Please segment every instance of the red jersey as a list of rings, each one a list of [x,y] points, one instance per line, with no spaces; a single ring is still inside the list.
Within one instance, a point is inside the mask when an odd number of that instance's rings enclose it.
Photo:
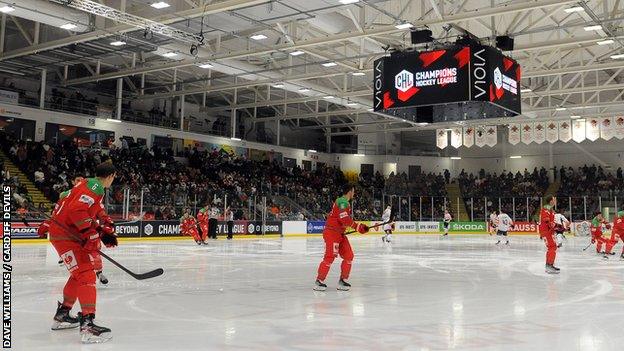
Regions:
[[[105,214],[102,201],[105,191],[103,186],[97,178],[90,178],[82,181],[77,184],[60,200],[52,214],[52,219],[50,222],[50,241],[65,240],[80,242],[94,235],[94,229],[97,224],[98,217]]]
[[[351,208],[348,200],[344,197],[339,197],[334,203],[330,212],[327,217],[325,228],[326,230],[343,234],[348,227],[354,228],[356,225],[355,221],[351,218]]]
[[[624,211],[619,211],[614,219],[613,224],[612,232],[619,235],[624,235]]]
[[[542,236],[546,234],[554,235],[555,222],[554,221],[555,213],[549,205],[545,205],[540,212],[540,216],[539,231]]]
[[[202,207],[197,214],[197,220],[198,220],[200,224],[207,225],[208,223],[209,216],[208,209],[207,207]]]
[[[195,229],[197,224],[196,219],[192,216],[188,215],[184,215],[180,220],[181,226],[181,230],[183,233],[187,233]]]

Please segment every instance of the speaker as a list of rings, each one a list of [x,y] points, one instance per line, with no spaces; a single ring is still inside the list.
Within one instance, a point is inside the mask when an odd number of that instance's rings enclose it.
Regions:
[[[432,42],[433,40],[432,35],[432,31],[427,29],[423,29],[425,30],[415,30],[411,31],[411,40],[412,44],[416,44]]]
[[[496,47],[503,51],[512,51],[514,48],[514,40],[512,37],[506,36],[497,36],[496,39]]]

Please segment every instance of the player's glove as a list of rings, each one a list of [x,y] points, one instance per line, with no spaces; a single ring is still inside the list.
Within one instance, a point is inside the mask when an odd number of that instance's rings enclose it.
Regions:
[[[593,237],[591,240],[591,244],[595,244],[596,242],[596,241]]]
[[[107,214],[103,214],[99,219],[100,226],[101,225],[108,225],[112,227],[114,226],[114,223],[111,217]]]
[[[362,223],[358,223],[356,230],[361,234],[365,234],[369,231],[369,227],[366,225]]]
[[[611,229],[611,224],[610,223],[606,223],[605,225],[606,229]]]
[[[46,221],[39,226],[37,231],[39,238],[46,238],[49,230],[49,223]]]
[[[394,231],[395,231],[395,223],[392,223],[391,226],[391,230]]]
[[[109,248],[118,246],[118,242],[114,227],[113,227],[109,225],[101,225],[98,229],[102,243],[107,247]]]

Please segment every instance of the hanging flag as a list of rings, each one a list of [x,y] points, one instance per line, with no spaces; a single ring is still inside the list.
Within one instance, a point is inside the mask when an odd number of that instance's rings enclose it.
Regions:
[[[462,128],[452,128],[451,131],[451,136],[450,143],[454,148],[458,148],[462,146],[463,142],[463,135]]]
[[[521,139],[524,144],[529,144],[534,141],[533,130],[533,123],[524,123],[522,124],[521,135]]]
[[[448,145],[448,134],[446,129],[437,129],[436,132],[436,144],[438,148],[443,149],[447,147]]]
[[[546,128],[544,123],[542,122],[536,122],[534,125],[534,141],[538,144],[542,144],[546,139],[545,131],[546,132],[545,128]]]
[[[463,128],[463,145],[468,148],[469,148],[473,146],[475,142],[475,135],[474,128],[472,127],[467,127]]]
[[[572,137],[571,128],[571,122],[569,121],[560,121],[559,124],[559,140],[563,142],[568,142],[570,141]]]
[[[584,120],[574,120],[572,123],[572,138],[575,142],[580,143],[586,139],[586,121]]]
[[[482,147],[486,145],[486,135],[485,130],[483,126],[478,126],[476,127],[475,128],[475,145],[479,147]]]
[[[521,127],[520,124],[514,123],[513,123],[509,125],[508,136],[508,142],[512,145],[517,145],[520,141],[520,131]]]
[[[615,137],[618,139],[624,139],[624,117],[615,117],[614,119]]]
[[[609,140],[613,138],[615,133],[615,130],[613,118],[609,117],[603,117],[605,118],[601,118],[600,129],[600,134],[601,138],[605,140]]]
[[[553,143],[557,142],[559,138],[558,133],[558,125],[556,122],[550,121],[546,123],[546,139],[549,143]]]
[[[592,141],[596,141],[600,136],[600,123],[598,118],[591,118],[586,121],[586,139]]]
[[[497,143],[497,126],[495,125],[485,126],[485,131],[486,133],[485,138],[485,142],[487,146],[494,147]]]

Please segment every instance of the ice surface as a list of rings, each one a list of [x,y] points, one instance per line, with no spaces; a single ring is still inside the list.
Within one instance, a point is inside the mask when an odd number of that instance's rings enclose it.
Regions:
[[[314,292],[312,288],[323,246],[321,237],[224,241],[210,242],[210,247],[198,247],[191,241],[123,243],[108,253],[134,270],[142,272],[163,266],[165,274],[159,278],[138,282],[105,261],[105,271],[111,282],[106,287],[98,286],[98,309],[96,322],[113,329],[113,340],[101,345],[80,345],[77,330],[50,331],[50,322],[67,276],[66,268],[57,266],[57,257],[50,245],[13,245],[13,340],[16,350],[388,350],[620,350],[624,348],[624,290],[623,285],[624,261],[619,260],[621,245],[616,246],[618,254],[605,262],[592,248],[582,253],[588,238],[569,238],[556,259],[563,272],[556,277],[544,274],[544,244],[535,237],[512,237],[511,247],[496,247],[490,236],[452,236],[448,237],[396,235],[392,244],[383,244],[379,236],[351,236],[355,257],[350,283],[354,286],[350,292],[335,291],[340,259],[336,261],[326,282],[330,288],[325,292]]]

